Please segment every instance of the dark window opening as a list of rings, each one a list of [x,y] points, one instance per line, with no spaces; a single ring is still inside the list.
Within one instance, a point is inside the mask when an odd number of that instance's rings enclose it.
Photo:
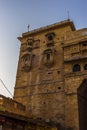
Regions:
[[[43,102],[43,104],[46,104],[46,102]]]
[[[58,87],[58,89],[61,89],[61,87]]]
[[[51,35],[49,35],[48,38],[48,40],[53,40],[53,36]]]
[[[42,118],[40,117],[37,119],[42,120]]]
[[[32,48],[30,46],[27,50],[29,51],[27,52],[31,52],[32,50]]]
[[[45,35],[49,41],[53,40],[55,35],[55,33],[50,33]]]
[[[75,64],[73,67],[73,72],[77,72],[80,71],[80,65],[79,64]]]
[[[87,46],[87,41],[83,41],[85,42],[82,42],[82,46]]]
[[[87,70],[87,64],[85,64],[84,69],[85,70]]]
[[[50,54],[48,52],[47,56],[47,60],[50,60]]]
[[[60,74],[60,71],[58,69],[57,73]]]
[[[32,46],[32,42],[28,42],[28,45]]]

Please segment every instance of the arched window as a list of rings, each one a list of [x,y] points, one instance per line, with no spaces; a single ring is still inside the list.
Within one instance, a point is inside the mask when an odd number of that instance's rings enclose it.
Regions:
[[[55,33],[53,32],[51,33],[49,33],[45,35],[49,42],[50,41],[54,39]]]
[[[50,53],[47,53],[47,61],[51,60],[50,59]]]
[[[31,59],[31,55],[25,55],[23,58],[24,64],[27,65]]]
[[[22,70],[26,71],[27,72],[28,70],[29,72],[32,66],[32,55],[28,54],[24,54],[22,57]]]
[[[87,64],[84,65],[84,70],[87,70]]]
[[[75,64],[73,67],[73,72],[77,72],[80,71],[80,65],[79,64]]]

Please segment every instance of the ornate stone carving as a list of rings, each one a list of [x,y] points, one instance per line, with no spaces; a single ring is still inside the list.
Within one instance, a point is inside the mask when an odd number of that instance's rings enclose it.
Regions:
[[[50,49],[46,49],[44,52],[44,65],[48,67],[52,67],[54,63],[54,50]]]
[[[32,55],[27,53],[26,54],[22,56],[22,70],[27,71],[27,72],[30,71],[32,64]]]

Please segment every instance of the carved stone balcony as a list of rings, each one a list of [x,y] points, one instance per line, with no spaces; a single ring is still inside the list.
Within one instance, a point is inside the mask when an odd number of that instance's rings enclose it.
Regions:
[[[86,55],[82,53],[82,54],[75,55],[71,54],[66,56],[65,54],[64,58],[64,62],[69,62],[77,60],[86,59],[87,59],[87,53]]]
[[[54,41],[52,40],[48,41],[47,41],[46,45],[48,46],[46,47],[50,47],[54,46]]]

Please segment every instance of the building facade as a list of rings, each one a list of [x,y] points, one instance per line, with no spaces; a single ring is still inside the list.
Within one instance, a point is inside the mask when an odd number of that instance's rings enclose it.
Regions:
[[[87,87],[86,89],[87,79],[87,28],[78,30],[77,31],[72,21],[68,20],[66,20],[61,22],[57,23],[44,27],[24,33],[23,33],[21,37],[18,37],[21,43],[20,51],[16,81],[14,93],[14,100],[21,103],[26,106],[26,110],[29,117],[50,123],[54,125],[58,126],[58,130],[85,130],[87,127],[86,122],[87,117],[86,110],[85,106],[87,106],[86,99],[87,95],[86,93]]]

